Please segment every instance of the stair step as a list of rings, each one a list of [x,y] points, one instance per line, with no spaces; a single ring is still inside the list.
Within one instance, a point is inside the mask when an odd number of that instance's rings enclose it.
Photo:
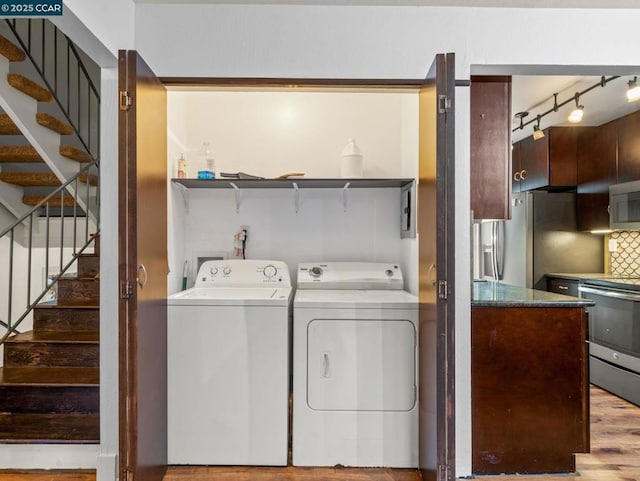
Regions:
[[[83,163],[90,162],[93,160],[92,156],[86,152],[82,150],[69,145],[61,145],[59,149],[60,154],[75,161]]]
[[[22,186],[57,186],[62,185],[60,181],[56,176],[56,175],[50,172],[38,172],[34,173],[22,172],[0,172],[0,180],[9,183]]]
[[[22,133],[18,127],[15,124],[9,115],[3,112],[0,116],[0,135],[22,135]]]
[[[40,414],[24,413],[18,414],[0,413],[0,442],[49,443],[99,443],[99,414],[77,414],[73,413],[55,414]]]
[[[20,74],[12,73],[7,75],[7,80],[10,85],[38,101],[49,102],[54,98],[50,91],[35,82]]]
[[[88,306],[86,302],[72,306],[68,305],[61,306],[55,300],[51,302],[41,303],[35,306],[33,317],[34,331],[99,331],[99,307],[96,302]]]
[[[94,174],[90,174],[84,173],[79,176],[79,181],[85,183],[86,183],[88,179],[90,186],[97,186],[98,184],[98,176]]]
[[[26,55],[22,49],[3,36],[0,36],[0,55],[2,55],[11,61],[23,61],[26,59]]]
[[[0,412],[15,413],[99,413],[99,368],[23,367],[2,367],[0,371]]]
[[[67,300],[80,301],[93,301],[99,304],[100,286],[99,278],[92,277],[90,278],[85,278],[73,276],[64,276],[59,279],[58,284],[57,298],[59,304],[64,304]]]
[[[44,162],[34,147],[22,145],[9,145],[5,146],[0,146],[0,162]]]
[[[93,330],[84,332],[78,331],[69,332],[61,331],[30,331],[7,338],[4,345],[4,367],[38,366],[43,367],[99,367],[99,334]]]
[[[94,277],[99,274],[100,264],[100,256],[93,254],[81,254],[77,256],[77,272],[79,277]]]
[[[48,203],[50,207],[60,207],[64,205],[64,207],[72,207],[75,205],[75,201],[73,197],[69,195],[65,195],[63,200],[60,195],[57,195],[49,199]],[[48,196],[44,195],[25,195],[22,199],[23,203],[30,206],[36,206]]]
[[[72,135],[74,132],[73,127],[67,123],[47,113],[36,113],[36,119],[37,123],[61,135]]]

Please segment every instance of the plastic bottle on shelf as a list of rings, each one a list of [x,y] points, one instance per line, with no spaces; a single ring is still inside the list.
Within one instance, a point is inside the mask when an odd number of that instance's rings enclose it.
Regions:
[[[205,165],[203,170],[198,171],[198,178],[203,179],[215,179],[215,160],[211,152],[209,142],[203,142],[202,150],[204,158]]]
[[[186,159],[184,158],[184,154],[181,153],[178,163],[177,177],[180,178],[185,178],[187,177],[186,172]]]
[[[341,170],[341,174],[343,178],[358,178],[363,177],[363,156],[358,146],[357,146],[354,138],[349,138],[346,146],[343,150],[341,155],[342,159]]]

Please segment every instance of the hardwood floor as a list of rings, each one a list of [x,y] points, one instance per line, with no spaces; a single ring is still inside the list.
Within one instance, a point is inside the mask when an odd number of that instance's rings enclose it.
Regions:
[[[640,408],[616,397],[592,385],[591,390],[591,453],[577,455],[578,474],[574,475],[478,476],[483,481],[548,481],[640,481]],[[420,479],[416,470],[393,469],[339,468],[298,468],[294,467],[278,468],[254,467],[179,467],[169,467],[163,481],[352,481],[416,481]],[[95,471],[20,471],[0,470],[0,481],[96,481]]]

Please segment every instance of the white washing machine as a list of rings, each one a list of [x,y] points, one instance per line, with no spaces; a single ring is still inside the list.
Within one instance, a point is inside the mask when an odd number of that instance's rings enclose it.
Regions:
[[[297,273],[298,284],[294,302],[293,365],[293,415],[292,438],[293,464],[300,466],[373,466],[414,468],[418,466],[418,417],[417,381],[418,306],[417,297],[403,290],[403,278],[399,266],[394,264],[329,262],[300,264]]]
[[[202,465],[286,465],[288,459],[290,352],[290,309],[292,292],[288,267],[284,262],[252,260],[206,261],[199,270],[194,288],[170,296],[168,300],[168,463]]]

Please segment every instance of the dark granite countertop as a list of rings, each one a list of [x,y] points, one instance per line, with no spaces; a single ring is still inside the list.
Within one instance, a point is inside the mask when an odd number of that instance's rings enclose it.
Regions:
[[[557,294],[539,290],[530,289],[502,283],[489,281],[476,281],[473,288],[472,307],[586,307],[594,305],[594,302],[590,300]]]

